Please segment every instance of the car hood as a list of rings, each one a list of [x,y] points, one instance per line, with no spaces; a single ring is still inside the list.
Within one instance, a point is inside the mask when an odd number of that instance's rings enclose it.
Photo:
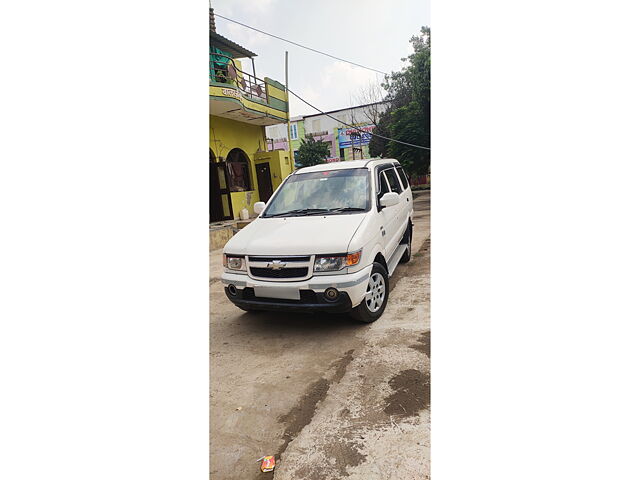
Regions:
[[[323,216],[319,215],[277,218],[258,218],[245,227],[229,240],[224,249],[225,253],[244,255],[306,255],[336,253],[346,253],[352,238],[365,217],[365,212],[356,214],[336,215]]]

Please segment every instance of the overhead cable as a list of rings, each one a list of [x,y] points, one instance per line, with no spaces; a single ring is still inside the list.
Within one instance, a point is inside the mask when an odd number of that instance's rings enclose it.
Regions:
[[[344,59],[335,56],[300,44],[298,43],[270,33],[261,30],[229,18],[221,15],[214,12],[214,15],[218,17],[240,25],[263,34],[270,36],[316,53],[330,57],[334,59],[360,67],[369,70],[385,75],[389,75],[388,73],[369,67]]]
[[[307,105],[316,110],[322,114],[348,127],[369,135],[384,139],[393,142],[417,148],[426,150],[430,150],[430,147],[427,147],[413,144],[384,136],[370,132],[367,132],[358,127],[354,125],[351,125],[321,110],[308,102],[294,92],[289,88],[288,92],[293,95]]]

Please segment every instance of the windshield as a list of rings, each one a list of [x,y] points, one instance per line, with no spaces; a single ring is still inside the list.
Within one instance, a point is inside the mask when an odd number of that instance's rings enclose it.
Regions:
[[[370,201],[369,170],[364,168],[357,169],[345,169],[296,174],[289,177],[285,183],[272,200],[262,217],[324,214],[335,214],[369,211]]]

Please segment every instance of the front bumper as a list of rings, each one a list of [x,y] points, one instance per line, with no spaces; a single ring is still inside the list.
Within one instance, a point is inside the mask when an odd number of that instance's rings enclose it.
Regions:
[[[311,312],[345,313],[351,310],[352,306],[351,300],[347,294],[343,292],[340,293],[337,300],[330,302],[324,299],[323,294],[316,293],[311,290],[305,290],[301,291],[301,300],[288,300],[256,297],[253,288],[249,287],[242,289],[238,289],[236,295],[231,294],[228,287],[225,287],[225,292],[227,296],[235,305],[249,309],[278,311]]]
[[[361,303],[365,295],[372,267],[371,265],[357,272],[351,274],[316,276],[304,281],[294,282],[276,282],[252,279],[249,275],[225,272],[220,279],[225,286],[225,292],[230,301],[240,307],[267,310],[305,311],[320,311],[338,313],[347,312]],[[300,300],[287,300],[276,298],[256,297],[254,287],[268,287],[272,289],[280,287],[289,290],[293,288],[300,291]],[[326,289],[331,287],[336,288],[339,292],[338,299],[332,302],[326,300],[323,294]],[[229,291],[228,285],[235,285],[236,295],[232,295]]]

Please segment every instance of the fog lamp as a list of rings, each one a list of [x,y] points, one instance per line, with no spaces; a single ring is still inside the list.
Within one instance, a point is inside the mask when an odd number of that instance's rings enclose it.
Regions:
[[[338,298],[339,294],[338,290],[332,287],[325,289],[324,295],[325,297],[328,301],[336,301]]]

